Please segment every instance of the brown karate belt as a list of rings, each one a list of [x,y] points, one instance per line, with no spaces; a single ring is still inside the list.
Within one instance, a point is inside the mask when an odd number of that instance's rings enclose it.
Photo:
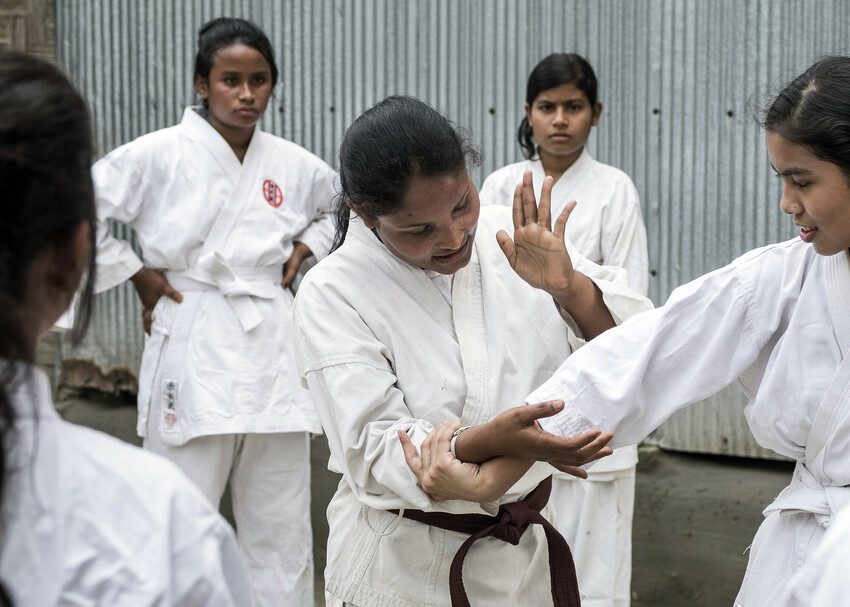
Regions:
[[[454,556],[450,569],[450,593],[452,607],[471,607],[462,579],[463,562],[473,543],[484,537],[494,537],[516,546],[525,531],[532,524],[542,524],[547,539],[552,593],[554,607],[580,607],[581,602],[574,562],[567,542],[552,524],[540,513],[547,503],[551,492],[552,480],[550,475],[523,499],[516,502],[501,505],[497,515],[465,514],[457,515],[438,512],[424,512],[420,510],[403,510],[402,517],[442,529],[469,535]],[[398,515],[400,510],[389,510]]]

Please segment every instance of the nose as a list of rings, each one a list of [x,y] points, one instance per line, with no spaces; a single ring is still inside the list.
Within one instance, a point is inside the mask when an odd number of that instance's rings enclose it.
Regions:
[[[803,212],[804,208],[795,195],[787,186],[783,186],[782,195],[780,201],[780,209],[785,213],[791,215],[796,215]]]
[[[250,100],[254,98],[254,91],[248,82],[245,82],[240,88],[239,92],[239,96],[240,100]]]
[[[562,108],[558,108],[555,114],[554,123],[558,125],[564,125],[568,122],[566,109]]]
[[[466,231],[460,223],[454,222],[450,228],[444,231],[438,245],[441,250],[448,252],[456,251],[457,249],[461,247],[466,237]]]

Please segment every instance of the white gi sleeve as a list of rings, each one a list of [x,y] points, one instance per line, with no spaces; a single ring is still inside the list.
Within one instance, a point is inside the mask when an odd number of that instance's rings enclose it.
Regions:
[[[128,242],[118,239],[111,235],[107,220],[112,219],[132,227],[133,220],[139,215],[144,201],[145,185],[143,177],[144,169],[135,143],[130,143],[116,149],[96,163],[93,168],[97,214],[97,271],[95,288],[97,292],[105,291],[127,280],[142,268],[143,264]]]
[[[315,168],[312,177],[312,184],[306,208],[312,211],[313,215],[312,221],[306,227],[294,240],[301,242],[310,248],[317,260],[325,257],[328,253],[334,237],[335,229],[332,210],[335,193],[334,182],[337,174],[326,164],[322,163]]]
[[[625,205],[625,211],[621,217],[611,218],[603,225],[603,231],[601,241],[601,251],[604,264],[626,268],[628,284],[631,288],[643,295],[648,295],[648,251],[646,229],[642,217],[636,191],[630,186],[634,197],[629,199]],[[609,230],[605,226],[610,226],[614,228]]]
[[[638,315],[599,336],[571,356],[549,380],[527,397],[529,404],[561,398],[566,408],[556,416],[540,420],[541,426],[549,432],[570,436],[594,428],[614,431],[613,447],[636,444],[680,408],[710,396],[732,382],[757,361],[761,350],[780,325],[784,306],[793,304],[794,298],[780,292],[782,267],[770,269],[770,263],[761,263],[763,250],[752,252],[731,265],[708,274],[676,289],[664,306]]]
[[[357,311],[323,285],[314,284],[298,292],[293,313],[293,332],[299,365],[328,441],[332,456],[355,496],[365,505],[378,509],[414,508],[419,510],[458,513],[488,513],[479,504],[457,500],[434,502],[418,485],[417,478],[407,465],[396,430],[404,430],[418,449],[433,428],[430,422],[415,417],[408,408],[389,362],[389,352],[363,321]],[[320,355],[322,343],[341,343],[345,344],[334,357]]]
[[[605,304],[617,325],[637,314],[652,309],[652,302],[647,298],[635,292],[627,283],[626,271],[622,267],[608,266],[601,266],[583,257],[568,240],[567,248],[575,269],[589,278],[600,290]],[[567,337],[573,351],[582,346],[586,343],[580,329],[572,317],[562,308],[558,306],[559,312],[569,328]]]

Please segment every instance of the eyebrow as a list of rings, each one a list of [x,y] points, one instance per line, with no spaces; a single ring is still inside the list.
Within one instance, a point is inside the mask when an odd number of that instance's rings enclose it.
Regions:
[[[771,166],[778,176],[787,177],[799,175],[809,175],[812,173],[809,170],[797,167],[789,167],[780,172],[772,165]]]
[[[575,96],[577,97],[572,97],[562,100],[555,100],[543,97],[540,97],[534,102],[539,103],[551,103],[555,104],[560,103],[585,102],[585,99],[581,96]]]
[[[421,223],[399,226],[397,226],[397,229],[408,229],[422,227],[430,225],[430,222],[424,222],[426,223]],[[471,190],[471,185],[463,195],[455,206],[455,208],[464,201],[468,197]]]

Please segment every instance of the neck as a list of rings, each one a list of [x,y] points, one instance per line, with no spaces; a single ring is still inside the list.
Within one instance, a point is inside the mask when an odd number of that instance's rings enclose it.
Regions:
[[[555,181],[575,163],[584,151],[584,146],[574,153],[564,156],[556,156],[548,153],[543,148],[538,146],[538,154],[546,176],[552,176]]]
[[[212,117],[208,115],[207,120],[225,140],[230,146],[241,163],[243,161],[253,135],[255,127],[248,129],[235,129],[219,122]]]

